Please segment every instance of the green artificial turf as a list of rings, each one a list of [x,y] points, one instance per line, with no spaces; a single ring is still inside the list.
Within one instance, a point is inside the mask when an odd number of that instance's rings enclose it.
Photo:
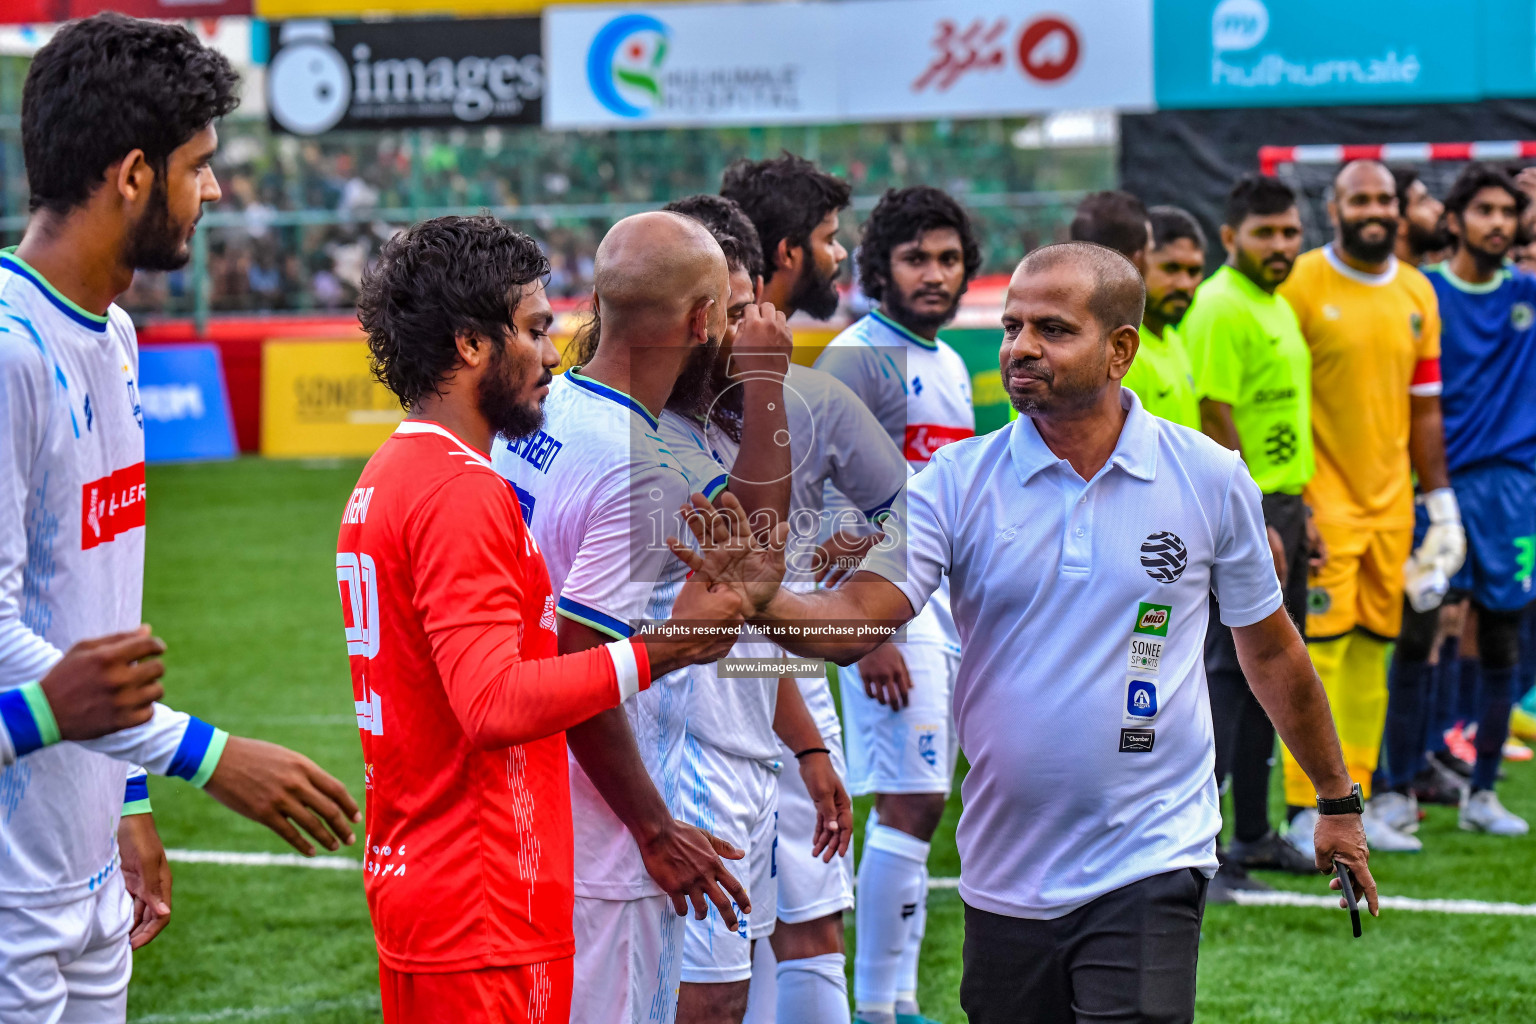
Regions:
[[[145,617],[168,642],[167,702],[238,733],[284,743],[313,757],[362,797],[361,765],[333,566],[337,523],[361,462],[300,463],[243,459],[237,462],[150,468]],[[1205,1022],[1493,1022],[1529,1020],[1536,1005],[1536,918],[1389,911],[1353,941],[1344,913],[1311,908],[1209,907],[1202,939],[1198,1020]],[[128,1019],[141,1024],[247,1021],[359,1024],[379,1021],[376,963],[360,875],[351,871],[175,864],[174,914],[170,928],[136,957]],[[1423,827],[1424,855],[1379,855],[1372,864],[1384,891],[1398,895],[1536,903],[1536,839],[1507,840],[1461,833],[1451,809],[1431,808]],[[168,848],[281,852],[282,841],[174,779],[150,783],[160,830]],[[930,899],[920,996],[929,1017],[957,1024],[963,906],[954,890],[935,890]],[[1536,818],[1536,767],[1511,765],[1500,795],[1515,812]],[[960,870],[954,840],[958,792],[933,845],[932,876],[953,877]],[[1265,875],[1279,887],[1322,894],[1325,880]]]

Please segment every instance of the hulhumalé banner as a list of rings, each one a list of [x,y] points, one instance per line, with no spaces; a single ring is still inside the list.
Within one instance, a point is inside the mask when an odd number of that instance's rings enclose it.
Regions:
[[[268,26],[271,57],[266,76],[269,117],[274,130],[310,136],[335,129],[535,124],[543,117],[545,78],[539,18],[506,18],[477,20],[431,19],[372,22],[309,20],[274,22]]]
[[[233,458],[237,449],[219,348],[210,344],[142,346],[139,351],[139,397],[144,423],[147,463]]]
[[[559,7],[545,12],[549,84],[545,123],[553,127],[628,127],[882,120],[999,114],[1085,106],[1148,108],[1152,102],[1151,6],[1148,0],[1101,0],[1091,5],[1064,5],[1038,0],[849,0],[845,2],[612,7]]]
[[[1163,108],[1209,108],[1459,102],[1494,96],[1536,96],[1536,2],[1529,0],[1159,0],[1155,0],[1154,23],[1156,103]]]
[[[396,397],[371,375],[366,341],[274,340],[263,345],[262,363],[261,454],[276,457],[329,457],[369,455],[377,449],[405,416]]]

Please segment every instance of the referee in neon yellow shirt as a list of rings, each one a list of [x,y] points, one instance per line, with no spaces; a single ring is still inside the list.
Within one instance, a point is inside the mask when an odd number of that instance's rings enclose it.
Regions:
[[[1301,221],[1292,189],[1273,177],[1250,176],[1239,181],[1229,194],[1221,236],[1229,260],[1199,288],[1181,329],[1193,370],[1204,432],[1222,445],[1240,451],[1263,496],[1262,509],[1287,609],[1298,628],[1304,628],[1310,554],[1316,546],[1301,493],[1314,472],[1310,407],[1311,362],[1308,348],[1292,306],[1275,291],[1290,273],[1302,243]],[[1239,668],[1231,634],[1216,618],[1213,600],[1213,626],[1207,633],[1206,666],[1216,738],[1218,779],[1231,772],[1235,832],[1207,898],[1215,902],[1231,901],[1225,890],[1269,887],[1248,876],[1245,869],[1258,867],[1310,874],[1316,870],[1312,859],[1281,839],[1270,827],[1268,813],[1270,762],[1274,749],[1274,730]]]
[[[1071,240],[1097,243],[1122,253],[1142,274],[1146,289],[1146,302],[1139,334],[1139,348],[1122,384],[1137,394],[1147,412],[1198,431],[1202,421],[1191,366],[1182,341],[1174,329],[1187,310],[1204,273],[1205,237],[1197,221],[1184,210],[1163,205],[1149,212],[1138,198],[1122,190],[1092,193],[1080,203],[1070,227]]]

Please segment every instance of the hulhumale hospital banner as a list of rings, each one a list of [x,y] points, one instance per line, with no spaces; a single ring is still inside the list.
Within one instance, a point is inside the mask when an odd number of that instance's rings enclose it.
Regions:
[[[849,0],[838,3],[745,4],[638,7],[559,7],[544,12],[548,78],[544,122],[551,127],[641,127],[671,125],[798,123],[986,115],[1076,107],[1150,108],[1152,101],[1151,6],[1146,0],[1102,0],[1088,5],[1028,0]]]

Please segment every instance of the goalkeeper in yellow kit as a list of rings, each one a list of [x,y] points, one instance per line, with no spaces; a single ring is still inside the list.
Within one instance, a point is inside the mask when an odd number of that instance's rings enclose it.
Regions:
[[[1425,276],[1393,255],[1399,217],[1393,175],[1375,161],[1354,161],[1336,175],[1329,211],[1335,234],[1331,243],[1302,255],[1279,291],[1294,309],[1311,353],[1316,474],[1304,491],[1329,557],[1310,582],[1306,636],[1312,659],[1328,693],[1350,774],[1368,797],[1386,720],[1388,648],[1400,631],[1407,565],[1438,566],[1447,577],[1459,568],[1465,553],[1465,537],[1446,467],[1440,404],[1439,319],[1435,292]],[[1309,855],[1315,792],[1288,750],[1283,761],[1292,842]],[[1368,806],[1364,821],[1371,847],[1381,850],[1414,850],[1419,841],[1398,831]],[[1432,524],[1419,551],[1413,550],[1415,472]]]

